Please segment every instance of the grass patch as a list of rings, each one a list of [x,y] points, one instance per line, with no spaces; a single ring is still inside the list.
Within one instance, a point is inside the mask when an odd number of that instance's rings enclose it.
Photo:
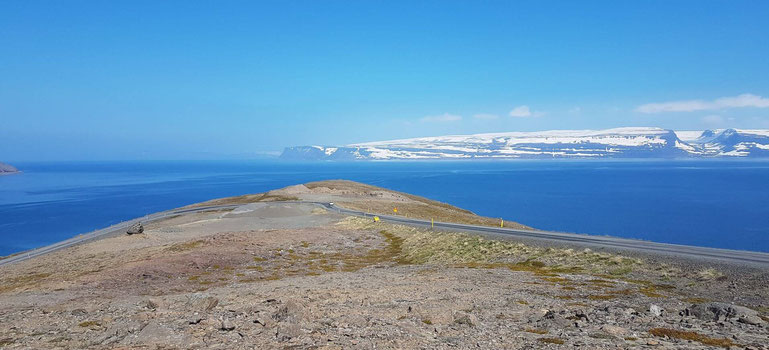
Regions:
[[[636,292],[630,289],[623,289],[621,290],[615,290],[606,292],[607,294],[614,295],[618,295],[616,296],[623,295],[634,295],[635,293]]]
[[[550,333],[549,332],[548,330],[542,329],[541,329],[528,328],[523,331],[530,333],[538,334],[542,335]]]
[[[540,338],[537,340],[543,343],[556,344],[561,345],[565,344],[565,341],[561,339],[557,338],[543,337],[544,338]]]
[[[546,281],[559,284],[564,284],[572,282],[569,279],[560,277],[543,277],[542,279]]]
[[[602,279],[591,279],[585,282],[589,283],[591,285],[599,287],[610,288],[612,288],[617,284],[613,281]]]
[[[589,333],[588,336],[595,339],[614,339],[615,337],[609,334],[603,333]]]
[[[590,305],[586,303],[580,302],[571,302],[566,304],[567,306],[578,307],[589,307]]]
[[[689,297],[682,300],[685,301],[685,302],[693,304],[705,303],[711,301],[710,299],[699,297]]]
[[[422,319],[422,323],[426,324],[427,325],[431,325],[433,324],[431,320],[429,319]]]
[[[85,321],[80,323],[79,322],[78,326],[83,327],[97,327],[101,325],[96,321]]]
[[[697,278],[702,281],[709,281],[714,280],[720,278],[724,276],[721,272],[713,268],[708,268],[697,272]]]
[[[609,274],[613,276],[621,276],[626,275],[632,272],[633,271],[632,267],[627,266],[614,269],[609,270]]]
[[[645,287],[640,287],[639,292],[648,297],[655,298],[661,298],[666,296],[657,292],[657,288],[654,286],[647,286]]]
[[[654,328],[648,331],[651,334],[658,337],[665,337],[690,341],[695,341],[706,345],[727,348],[734,346],[741,346],[741,345],[733,342],[729,339],[725,338],[713,338],[694,332],[684,331],[666,328]]]
[[[16,277],[5,279],[0,284],[0,293],[8,291],[13,290],[20,287],[28,287],[33,286],[37,284],[48,277],[52,275],[51,273],[37,273],[35,274],[26,274]]]

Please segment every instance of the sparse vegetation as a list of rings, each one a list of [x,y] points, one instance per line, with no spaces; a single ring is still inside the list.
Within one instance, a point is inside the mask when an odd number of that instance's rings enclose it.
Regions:
[[[724,276],[721,272],[713,268],[708,268],[700,271],[697,274],[698,279],[702,281],[708,281],[717,279]]]
[[[729,339],[725,338],[713,338],[694,332],[677,330],[666,328],[654,328],[648,331],[651,334],[658,337],[665,337],[690,341],[695,341],[707,345],[728,348],[732,346],[741,346],[741,345],[733,342]]]
[[[542,329],[527,328],[526,330],[525,328],[525,332],[537,334],[544,335],[544,334],[548,334],[549,332],[548,330]]]
[[[539,338],[538,341],[545,343],[562,345],[565,344],[565,341],[561,339],[557,338],[554,338],[544,337],[543,338]]]
[[[51,273],[33,273],[29,274],[26,274],[10,278],[7,278],[0,280],[0,293],[17,289],[18,288],[34,286],[47,278],[53,274]]]
[[[174,252],[182,252],[190,250],[197,248],[201,246],[205,243],[203,240],[194,240],[196,241],[191,241],[175,244],[167,248],[167,250]]]
[[[78,326],[86,328],[97,327],[101,325],[96,321],[85,321],[80,323],[79,322]]]

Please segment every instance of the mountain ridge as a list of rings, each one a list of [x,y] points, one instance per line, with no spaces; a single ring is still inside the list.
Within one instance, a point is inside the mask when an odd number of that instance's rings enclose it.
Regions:
[[[720,129],[697,131],[678,131],[653,127],[624,127],[604,130],[553,130],[533,132],[511,132],[440,136],[357,143],[344,146],[321,146],[317,145],[286,147],[279,158],[290,160],[374,160],[437,159],[512,159],[579,158],[593,159],[608,158],[699,158],[744,157],[754,158],[769,157],[769,130]]]

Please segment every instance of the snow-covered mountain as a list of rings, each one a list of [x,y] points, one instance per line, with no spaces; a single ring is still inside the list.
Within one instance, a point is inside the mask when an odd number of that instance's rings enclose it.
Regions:
[[[706,130],[700,133],[698,137],[685,140],[700,153],[707,156],[758,157],[769,157],[769,130],[752,130],[730,129],[723,129],[719,130]]]
[[[769,130],[735,130],[675,131],[658,128],[642,127],[630,127],[602,130],[558,130],[535,132],[516,132],[430,137],[362,143],[338,147],[316,146],[287,147],[280,158],[298,160],[385,160],[408,159],[500,159],[519,158],[524,159],[547,158],[673,158],[696,157],[769,157]]]

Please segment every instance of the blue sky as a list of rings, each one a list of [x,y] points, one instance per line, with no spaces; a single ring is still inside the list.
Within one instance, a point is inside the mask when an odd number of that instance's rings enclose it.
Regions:
[[[360,1],[0,1],[0,160],[168,159],[250,158],[279,151],[285,146],[311,144],[337,145],[365,141],[448,134],[630,126],[656,126],[675,129],[738,128],[769,128],[769,1],[750,1]]]

